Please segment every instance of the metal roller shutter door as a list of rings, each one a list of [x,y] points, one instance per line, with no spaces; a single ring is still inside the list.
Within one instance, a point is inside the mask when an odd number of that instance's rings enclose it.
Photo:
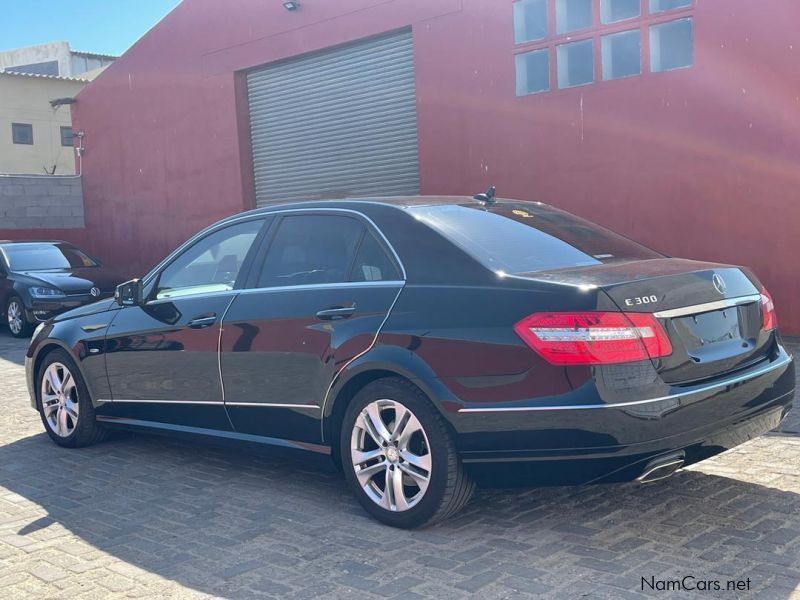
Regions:
[[[417,135],[416,100],[411,31],[404,31],[285,61],[248,73],[248,94],[257,205],[299,199],[402,195],[419,194],[419,169]]]

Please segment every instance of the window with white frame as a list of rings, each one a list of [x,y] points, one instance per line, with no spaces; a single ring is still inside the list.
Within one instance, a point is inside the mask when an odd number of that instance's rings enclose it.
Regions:
[[[691,17],[650,26],[650,45],[651,67],[652,72],[668,71],[693,66],[693,25]]]
[[[592,26],[593,20],[593,13],[592,8],[593,0],[556,0],[556,29],[558,34],[568,33],[588,28]]]
[[[515,44],[516,94],[522,96],[587,85],[599,81],[609,81],[689,67],[694,65],[693,9],[697,0],[514,0],[512,4],[514,40]]]
[[[564,88],[584,85],[594,82],[594,56],[592,39],[558,45],[557,50],[558,88]]]
[[[517,44],[544,39],[547,35],[548,21],[548,0],[519,0],[513,3],[513,17],[515,42]]]
[[[601,0],[601,24],[609,24],[634,18],[639,17],[641,13],[641,0]]]
[[[603,36],[601,40],[603,80],[610,80],[639,75],[641,71],[641,35],[639,29],[635,29],[614,34]]]
[[[691,6],[693,0],[649,0],[649,8],[651,13],[657,13]]]
[[[550,73],[549,54],[547,48],[543,49],[516,55],[516,90],[517,96],[521,96],[531,94],[549,91],[550,87]]]

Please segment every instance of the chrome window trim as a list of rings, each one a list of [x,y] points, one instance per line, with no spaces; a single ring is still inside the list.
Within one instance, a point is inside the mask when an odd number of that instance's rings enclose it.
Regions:
[[[760,301],[760,294],[752,294],[750,295],[715,301],[689,306],[655,312],[654,315],[657,319],[667,319],[703,313],[751,303]]]
[[[401,287],[406,283],[403,281],[374,281],[370,282],[347,282],[295,285],[252,288],[241,289],[236,291],[241,294],[288,291],[301,290],[346,288],[361,287]]]
[[[490,413],[576,410],[611,409],[622,408],[671,400],[702,393],[725,387],[763,375],[791,363],[794,358],[790,356],[778,362],[749,373],[738,376],[693,390],[651,399],[619,403],[605,404],[575,405],[551,406],[465,408],[458,409],[458,413]]]
[[[403,280],[407,280],[407,273],[403,263],[396,251],[382,231],[373,220],[362,212],[352,209],[316,207],[285,209],[255,213],[245,213],[208,227],[197,233],[171,253],[142,278],[142,286],[145,287],[151,283],[154,278],[180,254],[191,245],[218,230],[241,221],[261,219],[265,219],[273,215],[296,213],[316,214],[323,213],[341,213],[353,215],[366,221],[385,243],[400,268]]]

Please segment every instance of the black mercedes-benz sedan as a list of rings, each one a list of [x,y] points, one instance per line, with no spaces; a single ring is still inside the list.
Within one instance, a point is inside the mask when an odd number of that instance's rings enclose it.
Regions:
[[[30,335],[33,326],[67,310],[113,295],[115,287],[119,282],[112,271],[102,266],[98,260],[72,244],[60,241],[0,241],[0,305],[4,310],[9,331],[15,337],[25,337]]]
[[[59,445],[76,448],[101,440],[112,427],[139,428],[279,445],[333,456],[359,502],[377,519],[397,527],[416,527],[447,518],[468,502],[481,464],[501,469],[514,464],[557,484],[659,479],[776,427],[790,410],[795,386],[793,360],[781,344],[772,298],[747,268],[670,258],[573,215],[541,203],[498,200],[484,194],[480,198],[422,197],[308,202],[263,208],[225,219],[193,237],[146,276],[119,286],[116,297],[63,314],[38,327],[27,353],[27,378],[32,400],[50,437]]]

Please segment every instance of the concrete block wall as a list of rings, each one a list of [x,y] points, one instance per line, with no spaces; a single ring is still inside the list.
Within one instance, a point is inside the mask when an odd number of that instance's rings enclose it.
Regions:
[[[74,229],[85,227],[82,183],[80,177],[70,176],[28,176],[0,175],[0,231],[20,229]]]

